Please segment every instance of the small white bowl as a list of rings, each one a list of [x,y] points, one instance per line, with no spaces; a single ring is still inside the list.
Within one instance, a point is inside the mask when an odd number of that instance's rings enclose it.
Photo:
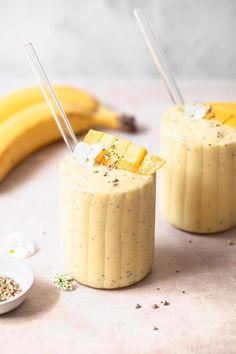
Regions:
[[[7,257],[3,256],[0,256],[0,275],[4,275],[13,278],[19,285],[22,291],[17,295],[12,297],[5,301],[0,301],[0,315],[11,311],[20,305],[24,300],[27,294],[33,283],[34,279],[33,273],[29,266],[25,263],[11,256]]]

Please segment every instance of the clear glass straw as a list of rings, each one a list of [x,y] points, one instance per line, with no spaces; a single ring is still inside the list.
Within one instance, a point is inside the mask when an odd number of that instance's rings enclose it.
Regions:
[[[72,128],[70,123],[58,98],[53,87],[52,86],[43,68],[35,50],[32,43],[29,42],[23,45],[23,49],[26,56],[36,79],[47,103],[55,120],[65,142],[71,152],[73,152],[77,143],[77,139]]]
[[[173,75],[165,55],[159,40],[155,35],[153,31],[149,21],[144,12],[142,8],[136,8],[133,12],[141,31],[143,35],[149,50],[152,56],[160,74],[165,84],[169,94],[172,100],[175,105],[183,105],[184,101],[182,96],[176,83]]]

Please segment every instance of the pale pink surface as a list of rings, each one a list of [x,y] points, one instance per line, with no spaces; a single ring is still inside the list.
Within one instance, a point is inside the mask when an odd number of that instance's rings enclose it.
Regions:
[[[157,240],[155,260],[152,273],[143,281],[127,289],[108,291],[97,290],[78,285],[76,290],[69,293],[61,291],[51,285],[52,275],[61,270],[58,255],[58,185],[57,180],[58,166],[66,151],[62,143],[49,147],[34,155],[15,169],[0,187],[0,210],[1,220],[0,237],[14,231],[24,231],[39,247],[38,253],[27,261],[34,271],[36,278],[35,283],[26,301],[16,311],[0,317],[0,354],[12,354],[111,353],[143,354],[158,353],[235,353],[236,341],[236,245],[229,246],[227,240],[232,239],[236,244],[235,230],[214,236],[200,236],[184,233],[175,229],[159,218],[157,223],[156,236]],[[104,102],[108,102],[121,110],[137,114],[140,122],[146,125],[150,128],[131,138],[135,141],[146,146],[155,153],[158,145],[159,119],[162,113],[170,104],[162,84],[154,81],[96,81],[82,80],[83,86],[100,96]],[[200,82],[192,84],[183,84],[184,92],[189,100],[234,99],[235,85],[228,83],[213,83]],[[161,307],[155,310],[150,307],[154,302]],[[160,303],[165,300],[170,301],[170,307]],[[135,309],[136,302],[143,306],[139,309]],[[157,326],[160,330],[154,331],[153,326]],[[41,234],[42,229],[46,231],[46,235]]]

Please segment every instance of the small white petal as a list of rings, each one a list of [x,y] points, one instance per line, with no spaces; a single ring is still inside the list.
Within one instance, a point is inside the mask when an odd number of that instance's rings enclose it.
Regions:
[[[10,242],[14,243],[16,242],[23,241],[24,239],[24,234],[21,232],[14,232],[8,235],[4,236],[3,240],[4,244],[5,242],[9,243]]]
[[[83,154],[84,152],[84,154],[88,154],[90,150],[90,148],[89,144],[82,142],[80,142],[76,145],[75,150],[76,151]]]
[[[199,120],[205,117],[206,112],[206,108],[204,104],[197,102],[194,104],[185,104],[184,107],[184,111],[190,118],[194,119]]]
[[[17,245],[13,254],[14,257],[22,259],[25,258],[32,256],[35,252],[35,247],[33,243],[31,242],[25,242],[27,243]]]
[[[6,255],[11,255],[18,258],[23,258],[28,257],[34,254],[35,252],[35,247],[33,243],[29,241],[25,241],[24,234],[19,232],[15,232],[5,237],[4,237],[2,242],[0,242],[0,253]]]
[[[206,114],[206,110],[204,106],[201,106],[197,107],[197,108],[194,113],[194,118],[198,120],[204,118],[205,114]]]
[[[94,165],[96,156],[98,156],[100,152],[101,152],[103,148],[101,144],[92,144],[90,145],[83,142],[81,142],[76,145],[75,152],[76,157],[80,165],[83,167],[91,168]]]
[[[90,159],[86,162],[86,166],[84,166],[90,169],[94,166],[95,160],[94,159]]]
[[[91,149],[89,155],[89,156],[94,158],[99,155],[102,150],[103,150],[103,146],[101,144],[95,143],[97,144],[93,144],[91,145]]]
[[[77,159],[81,161],[86,160],[87,157],[90,151],[90,149],[89,145],[83,142],[79,142],[76,146],[74,151],[77,158]]]
[[[194,113],[196,108],[193,104],[185,104],[184,107],[184,112],[190,115],[191,117]]]

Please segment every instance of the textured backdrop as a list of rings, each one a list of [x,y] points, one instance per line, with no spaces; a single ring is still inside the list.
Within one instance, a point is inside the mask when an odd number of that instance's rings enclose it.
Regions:
[[[132,13],[132,9],[139,4],[143,5],[160,37],[165,50],[176,74],[185,77],[211,77],[236,78],[236,47],[234,41],[236,30],[236,0],[149,0],[145,1],[123,0],[23,0],[0,0],[0,31],[1,35],[0,52],[0,75],[9,77],[22,76],[28,75],[28,69],[18,44],[27,41],[33,41],[48,72],[54,76],[128,76],[132,77],[141,76],[156,76],[156,70],[147,50]]]

